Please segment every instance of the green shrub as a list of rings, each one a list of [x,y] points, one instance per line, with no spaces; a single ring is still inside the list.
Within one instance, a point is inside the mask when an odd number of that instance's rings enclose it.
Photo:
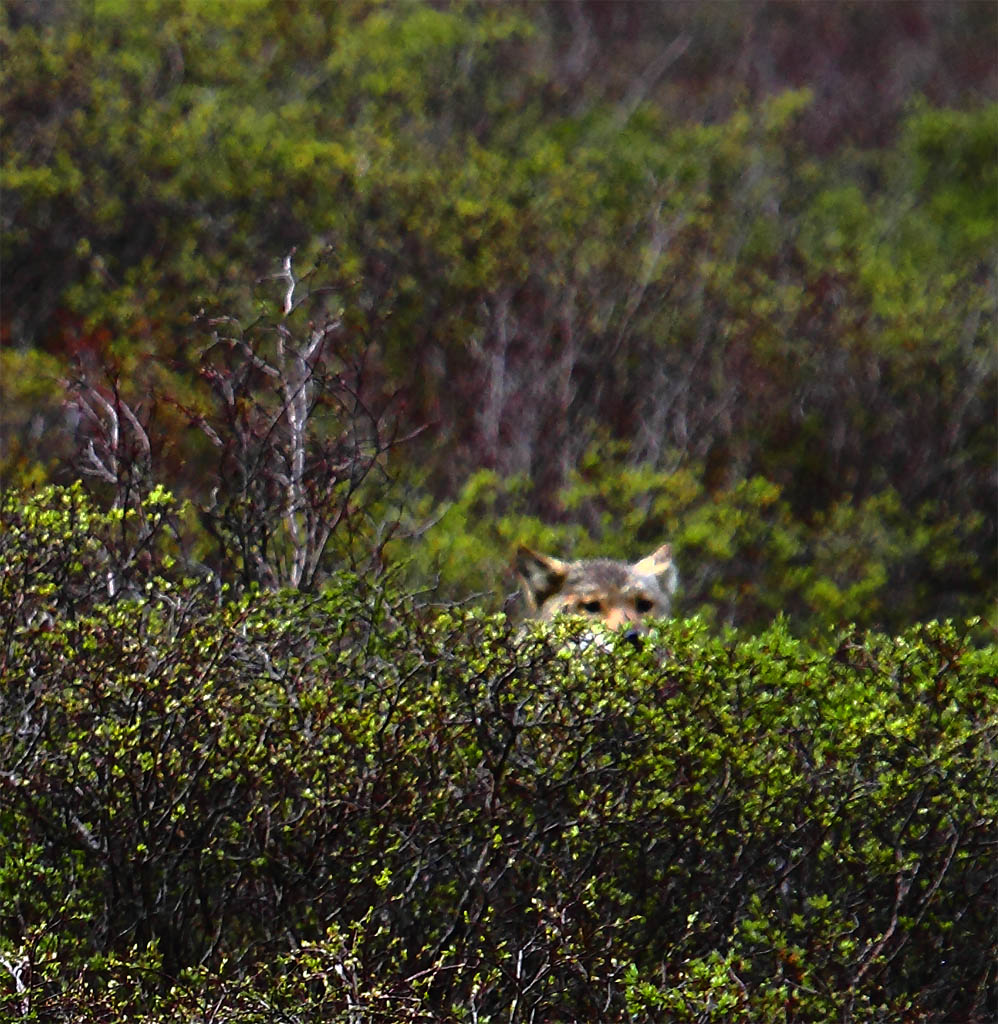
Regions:
[[[7,528],[17,513],[6,505],[0,617],[3,644],[0,752],[3,832],[0,1006],[24,1019],[186,1020],[206,1010],[225,1020],[488,1019],[811,1021],[982,1020],[994,1009],[993,934],[996,702],[997,651],[973,646],[955,625],[929,623],[894,637],[848,631],[805,644],[780,622],[750,640],[719,636],[700,619],[660,623],[642,648],[593,643],[582,622],[516,629],[503,616],[416,607],[389,585],[336,575],[320,593],[258,592],[221,602],[209,588],[156,578],[143,596],[100,594],[105,558],[91,540],[113,521],[74,496],[74,517],[86,530]],[[59,518],[63,495],[55,491],[16,507],[36,526]]]
[[[919,610],[935,602],[964,617],[991,615],[994,590],[974,556],[971,539],[982,526],[983,516],[950,516],[931,506],[908,509],[893,489],[861,502],[843,498],[818,516],[797,514],[779,485],[757,476],[709,492],[698,466],[666,473],[626,464],[617,445],[594,446],[562,490],[548,499],[557,512],[545,520],[532,513],[537,499],[525,478],[506,480],[487,470],[473,475],[457,499],[437,510],[432,527],[407,548],[411,581],[436,580],[442,596],[454,598],[476,592],[485,596],[498,578],[511,595],[515,585],[509,571],[517,542],[566,557],[611,557],[632,560],[666,540],[672,544],[680,574],[680,609],[726,626],[759,630],[784,613],[798,633],[856,624],[862,627],[898,630],[917,620]],[[416,515],[431,518],[428,503]]]
[[[241,548],[243,582],[314,583],[342,555],[355,477],[338,445],[306,444],[315,534],[306,570],[284,533],[308,532],[297,508],[281,529],[252,529],[287,504],[286,437],[267,445],[268,426],[285,435],[297,383],[274,387],[278,338],[307,357],[316,438],[350,441],[351,403],[414,441],[390,460],[428,511],[417,533],[484,470],[531,481],[522,514],[582,537],[583,511],[565,500],[601,438],[620,447],[604,474],[692,472],[707,496],[692,522],[693,608],[716,607],[719,621],[758,625],[775,611],[896,630],[917,619],[973,616],[993,606],[998,548],[994,347],[998,129],[989,73],[996,29],[973,4],[923,6],[914,20],[891,4],[863,14],[848,6],[751,5],[720,17],[709,6],[646,4],[610,18],[598,5],[396,3],[166,0],[88,5],[14,0],[4,6],[3,315],[5,385],[0,430],[47,443],[4,448],[0,468],[5,480],[64,479],[58,464],[97,437],[82,399],[123,399],[146,428],[152,479],[206,509],[224,558]],[[291,253],[314,298],[285,319],[272,314],[287,292],[280,265]],[[599,531],[602,545],[630,545],[637,505]],[[853,54],[853,67],[804,56],[832,37]],[[267,367],[225,365],[229,355],[257,346]],[[705,554],[735,547],[728,569],[705,565]],[[321,353],[311,348],[309,322],[331,330]],[[62,407],[58,379],[72,380],[75,414]],[[653,82],[644,75],[663,54],[677,62]],[[351,469],[385,461],[362,444]],[[773,76],[742,75],[763,55]],[[213,416],[206,388],[231,401]],[[464,565],[469,579],[495,570]],[[193,546],[210,561],[203,535]]]

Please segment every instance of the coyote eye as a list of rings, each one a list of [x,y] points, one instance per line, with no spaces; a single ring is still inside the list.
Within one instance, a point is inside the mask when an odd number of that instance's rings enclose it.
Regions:
[[[641,614],[646,614],[652,611],[654,605],[652,601],[645,597],[638,597],[635,602],[636,610]]]
[[[585,612],[596,614],[600,612],[602,607],[601,602],[597,599],[581,602],[581,606]]]

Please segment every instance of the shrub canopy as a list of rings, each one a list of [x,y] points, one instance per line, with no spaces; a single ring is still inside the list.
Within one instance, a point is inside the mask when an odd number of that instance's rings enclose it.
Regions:
[[[97,513],[77,492],[55,491],[26,503],[5,501],[0,577],[3,801],[3,1005],[21,1020],[182,1020],[210,1005],[215,1020],[499,1019],[803,1021],[983,1020],[994,1007],[994,965],[996,650],[972,646],[954,625],[928,624],[896,637],[852,632],[805,644],[779,624],[751,639],[720,638],[698,620],[660,623],[643,648],[591,644],[574,619],[532,630],[478,613],[420,611],[393,589],[341,574],[316,595],[261,591],[221,603],[207,585],[176,584],[151,569],[141,596],[106,596],[121,516]],[[169,510],[164,496],[149,520]]]
[[[995,1016],[995,603],[998,574],[994,334],[998,180],[994,14],[985,4],[604,4],[158,0],[12,1],[3,6],[0,357],[0,1008],[23,1021],[425,1021],[982,1022]],[[517,541],[563,557],[635,558],[670,541],[682,578],[676,621],[656,623],[642,649],[597,642],[571,619],[536,629],[507,619],[505,566]]]
[[[798,628],[853,622],[893,630],[930,617],[992,615],[996,561],[994,282],[998,210],[995,26],[980,4],[719,8],[682,5],[392,4],[148,0],[139,6],[107,1],[93,5],[8,3],[3,78],[3,479],[19,483],[81,475],[119,494],[124,460],[108,483],[85,458],[88,441],[101,442],[102,400],[126,405],[147,436],[128,496],[163,485],[204,510],[190,549],[211,567],[242,561],[232,580],[309,586],[342,565],[410,563],[420,584],[439,576],[444,594],[464,597],[507,565],[506,537],[528,517],[561,545],[627,553],[675,537],[690,610],[756,629],[784,609]],[[274,352],[281,339],[312,378],[312,430],[297,471],[265,447],[301,377]],[[251,527],[290,474],[317,511],[311,525],[289,512],[282,529],[312,538],[299,567],[277,533]],[[374,465],[400,485],[387,508],[350,490]],[[358,547],[325,527],[348,520],[359,502],[376,536]],[[120,442],[136,434],[121,411]]]

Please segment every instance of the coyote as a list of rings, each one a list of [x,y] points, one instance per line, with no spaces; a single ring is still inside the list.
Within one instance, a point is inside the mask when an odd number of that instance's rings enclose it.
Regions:
[[[610,559],[564,561],[532,551],[522,545],[518,550],[515,564],[530,617],[548,620],[560,613],[578,614],[600,621],[611,630],[623,630],[627,639],[636,640],[642,631],[644,619],[668,615],[678,580],[670,546],[665,544],[646,557],[632,564]]]

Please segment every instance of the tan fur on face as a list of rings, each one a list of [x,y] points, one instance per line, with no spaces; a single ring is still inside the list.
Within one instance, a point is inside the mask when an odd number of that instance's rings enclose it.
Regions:
[[[611,629],[640,627],[645,619],[665,616],[669,613],[672,595],[677,585],[676,573],[669,545],[664,545],[650,555],[632,564],[610,559],[564,561],[521,547],[518,551],[516,564],[528,613],[532,616],[547,621],[559,613],[579,614],[600,621]]]

